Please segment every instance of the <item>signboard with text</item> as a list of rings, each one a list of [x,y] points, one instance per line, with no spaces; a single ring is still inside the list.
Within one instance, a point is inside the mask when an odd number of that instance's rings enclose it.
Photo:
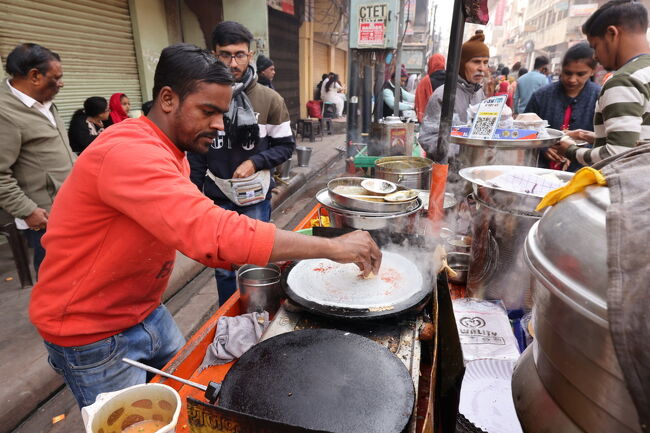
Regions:
[[[361,49],[385,49],[396,48],[397,36],[399,3],[395,0],[352,0],[350,23],[350,47]]]

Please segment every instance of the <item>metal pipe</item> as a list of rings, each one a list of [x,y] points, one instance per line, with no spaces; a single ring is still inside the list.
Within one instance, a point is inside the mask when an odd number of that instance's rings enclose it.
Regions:
[[[122,361],[130,365],[144,370],[167,378],[172,379],[185,384],[196,388],[201,390],[205,392],[207,390],[207,386],[191,381],[169,374],[163,371],[139,362],[132,360],[128,358],[122,358]]]
[[[379,122],[383,117],[383,95],[381,98],[380,96],[383,90],[383,86],[385,82],[385,57],[382,53],[382,55],[378,55],[377,61],[375,65],[375,85],[374,94],[375,98],[374,117],[374,122]]]
[[[355,153],[350,143],[360,141],[360,135],[358,121],[359,82],[359,72],[357,50],[355,49],[351,49],[349,65],[348,86],[347,109],[347,157],[354,157]]]
[[[373,73],[371,65],[364,65],[363,87],[362,98],[362,133],[369,133],[372,111],[372,98],[373,90],[372,85]]]
[[[394,91],[394,99],[393,116],[399,117],[400,113],[399,107],[401,94],[401,75],[402,53],[403,36],[405,32],[405,28],[406,24],[404,20],[404,0],[400,0],[400,5],[398,33],[398,43],[396,55],[396,59],[393,83],[395,88]]]
[[[462,0],[455,0],[451,31],[449,44],[444,88],[438,138],[438,149],[444,150],[444,158],[442,163],[447,163],[449,144],[449,138],[451,131],[457,85],[459,73],[460,59],[465,21],[463,10]]]

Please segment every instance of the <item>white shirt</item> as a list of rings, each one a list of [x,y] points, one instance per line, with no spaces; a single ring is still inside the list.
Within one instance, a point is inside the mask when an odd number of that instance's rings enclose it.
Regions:
[[[56,122],[53,114],[50,110],[53,102],[52,101],[48,101],[44,103],[41,103],[24,93],[18,90],[11,86],[9,80],[7,80],[7,84],[11,92],[25,104],[28,108],[34,107],[48,119],[52,125],[56,127]]]

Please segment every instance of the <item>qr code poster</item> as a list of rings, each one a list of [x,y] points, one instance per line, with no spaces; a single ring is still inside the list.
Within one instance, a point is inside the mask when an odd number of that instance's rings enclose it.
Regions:
[[[470,134],[470,138],[487,139],[491,139],[493,136],[497,128],[501,114],[507,98],[505,95],[501,95],[488,98],[482,101],[479,106]]]

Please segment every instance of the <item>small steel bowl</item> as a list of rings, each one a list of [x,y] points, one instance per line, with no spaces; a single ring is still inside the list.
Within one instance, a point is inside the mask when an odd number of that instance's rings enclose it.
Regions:
[[[448,266],[458,273],[456,277],[449,277],[449,281],[456,284],[466,284],[468,275],[469,261],[470,257],[469,253],[456,252],[452,252],[447,254],[447,258]]]

